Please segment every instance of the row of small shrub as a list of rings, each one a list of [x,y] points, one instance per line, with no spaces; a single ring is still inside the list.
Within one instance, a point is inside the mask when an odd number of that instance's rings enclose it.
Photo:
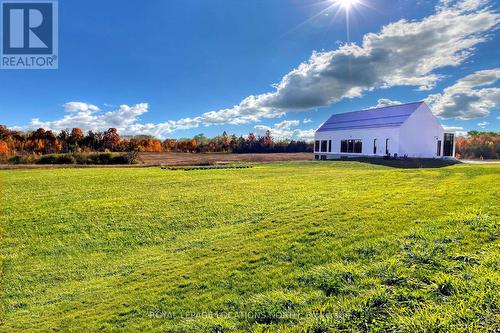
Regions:
[[[69,164],[92,165],[109,165],[130,164],[134,164],[138,163],[137,156],[132,153],[127,154],[121,153],[104,152],[102,153],[78,153],[56,154],[39,155],[33,154],[27,155],[13,156],[6,161],[10,164],[42,164],[46,165],[59,164]]]
[[[183,166],[177,166],[167,167],[163,166],[162,169],[175,170],[182,170],[186,171],[199,170],[207,170],[234,169],[242,169],[251,168],[253,167],[249,165],[239,164],[218,164],[220,165],[214,164],[216,165],[205,165]]]

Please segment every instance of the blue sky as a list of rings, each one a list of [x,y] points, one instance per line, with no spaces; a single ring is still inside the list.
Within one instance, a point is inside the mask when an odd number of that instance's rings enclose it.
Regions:
[[[118,128],[121,133],[150,134],[162,137],[186,137],[201,133],[211,136],[225,131],[240,134],[270,130],[277,136],[306,138],[332,114],[393,103],[426,100],[444,125],[460,130],[480,129],[500,131],[500,38],[497,32],[500,20],[499,7],[494,1],[468,0],[461,1],[359,0],[349,8],[349,40],[346,25],[346,7],[334,0],[258,0],[246,1],[224,0],[131,0],[125,1],[59,0],[59,70],[0,70],[0,123],[25,129],[43,127],[57,130],[77,126],[87,129]]]

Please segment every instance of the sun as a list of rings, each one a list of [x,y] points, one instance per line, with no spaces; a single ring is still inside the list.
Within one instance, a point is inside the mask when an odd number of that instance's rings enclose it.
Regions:
[[[331,0],[331,1],[347,10],[356,5],[361,1],[359,0]]]
[[[373,0],[314,0],[318,2],[311,1],[316,5],[319,5],[323,8],[315,14],[288,31],[287,33],[294,31],[304,25],[320,17],[329,16],[332,24],[339,21],[336,19],[345,15],[347,42],[350,42],[350,32],[351,18],[355,18],[354,16],[362,12],[364,8],[375,9],[375,7],[371,4]]]

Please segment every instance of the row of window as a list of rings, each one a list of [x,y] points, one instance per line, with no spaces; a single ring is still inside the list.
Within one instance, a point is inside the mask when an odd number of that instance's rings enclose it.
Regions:
[[[350,139],[346,140],[341,140],[340,149],[340,153],[351,153],[362,154],[362,148],[363,142],[359,139]],[[315,145],[314,152],[327,152],[332,153],[332,140],[316,140]],[[373,139],[373,154],[377,154],[377,139]],[[385,154],[389,154],[389,139],[385,139]]]
[[[315,143],[314,151],[317,152],[331,152],[332,150],[332,140],[316,140]]]
[[[350,153],[361,154],[363,142],[359,139],[351,139],[347,140],[341,140],[340,151],[342,153]],[[454,135],[452,134],[445,133],[444,139],[443,150],[443,156],[453,156]],[[330,153],[332,152],[332,140],[316,140],[314,150],[315,152]],[[437,148],[436,155],[441,156],[442,141],[438,139],[437,144]],[[385,154],[388,155],[389,153],[389,149],[390,139],[386,138],[385,141]],[[373,154],[376,155],[378,151],[377,144],[377,139],[373,139]]]
[[[357,139],[355,140],[341,140],[341,153],[362,153],[362,141]]]

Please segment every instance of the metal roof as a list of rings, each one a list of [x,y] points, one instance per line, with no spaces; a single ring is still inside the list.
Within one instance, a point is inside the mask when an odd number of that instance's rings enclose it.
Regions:
[[[318,132],[339,130],[386,127],[397,127],[403,124],[409,116],[419,108],[425,102],[416,102],[406,104],[389,106],[380,108],[370,109],[332,115],[317,131]]]

